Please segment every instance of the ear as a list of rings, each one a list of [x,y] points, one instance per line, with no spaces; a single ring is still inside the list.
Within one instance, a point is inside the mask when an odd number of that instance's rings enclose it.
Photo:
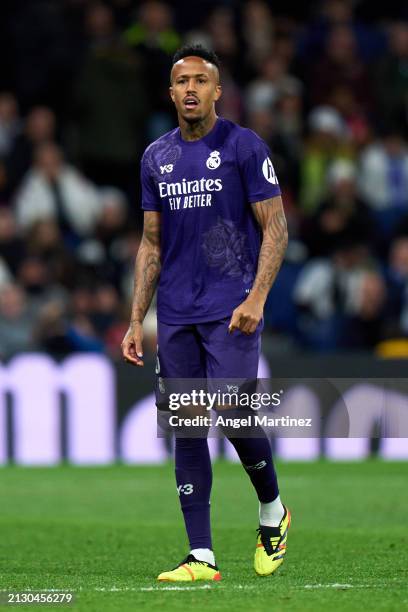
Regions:
[[[172,86],[170,86],[169,89],[169,94],[174,104],[175,100],[175,99]]]
[[[220,84],[219,83],[216,87],[214,97],[214,101],[216,101],[221,97],[222,93],[222,88]]]

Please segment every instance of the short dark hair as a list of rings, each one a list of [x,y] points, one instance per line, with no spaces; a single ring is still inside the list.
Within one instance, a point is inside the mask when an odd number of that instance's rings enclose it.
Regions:
[[[214,65],[220,70],[220,61],[216,53],[205,48],[199,44],[193,45],[186,45],[177,50],[173,57],[173,65],[180,60],[186,57],[192,56],[199,57]]]

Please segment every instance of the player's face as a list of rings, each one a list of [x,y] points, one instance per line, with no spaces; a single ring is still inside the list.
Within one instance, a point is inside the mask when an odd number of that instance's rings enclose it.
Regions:
[[[193,123],[201,120],[209,115],[214,108],[214,104],[219,98],[221,94],[221,87],[219,84],[219,75],[217,67],[201,58],[192,56],[184,58],[176,63],[173,67],[171,74],[171,80],[170,95],[176,107],[178,113],[186,122]]]

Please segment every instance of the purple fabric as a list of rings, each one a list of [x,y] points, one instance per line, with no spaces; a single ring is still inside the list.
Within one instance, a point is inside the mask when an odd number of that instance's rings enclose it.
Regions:
[[[229,317],[220,321],[187,325],[169,325],[162,322],[158,323],[158,353],[157,372],[158,378],[237,378],[256,379],[260,350],[260,339],[263,323],[262,321],[254,334],[247,336],[240,332],[228,333]],[[210,521],[210,498],[212,482],[212,469],[206,438],[182,438],[175,436],[175,470],[178,493],[191,549],[196,548],[212,548]],[[270,444],[266,436],[254,438],[234,438],[229,431],[224,431],[226,435],[234,446],[257,494],[258,499],[263,502],[269,502],[276,498],[279,493]],[[156,392],[159,406],[161,397],[159,382]]]
[[[158,320],[170,324],[183,324],[213,321],[231,315],[233,309],[246,298],[255,277],[260,246],[260,231],[249,204],[275,197],[281,193],[271,161],[268,147],[254,132],[219,117],[211,132],[201,139],[193,142],[182,141],[179,128],[164,135],[146,149],[141,164],[142,209],[162,212],[162,269],[158,289]]]
[[[177,488],[190,546],[190,549],[199,548],[207,548],[212,549],[210,521],[210,497],[212,482],[212,469],[207,440],[202,438],[175,438],[175,469]]]
[[[267,503],[273,501],[279,494],[277,476],[274,467],[270,442],[265,435],[263,438],[235,438],[228,436],[229,441],[232,443],[256,491],[259,502]]]
[[[212,548],[210,516],[210,498],[212,483],[212,469],[207,440],[202,438],[179,438],[175,437],[175,469],[177,488],[189,543],[190,549],[199,548]],[[258,500],[265,503],[273,501],[279,494],[278,484],[273,462],[270,444],[266,436],[260,439],[228,438],[236,450],[257,494]]]
[[[261,345],[261,333],[263,326],[263,320],[258,326],[257,330],[252,334],[248,336],[239,331],[234,331],[231,335],[228,331],[230,316],[219,321],[187,325],[169,325],[160,321],[158,323],[158,374],[163,378],[241,378],[256,379]]]

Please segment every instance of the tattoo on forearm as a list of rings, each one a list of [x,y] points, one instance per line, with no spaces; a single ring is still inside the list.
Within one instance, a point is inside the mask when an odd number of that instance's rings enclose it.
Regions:
[[[258,290],[266,296],[273,284],[283,260],[288,241],[287,225],[281,198],[277,197],[260,202],[253,205],[253,211],[256,218],[263,231],[263,237],[258,262],[257,274],[254,283],[253,288]]]
[[[134,294],[131,318],[131,323],[142,322],[144,318],[152,300],[161,268],[160,255],[160,213],[149,212],[145,214],[143,236],[136,259],[134,285]]]

